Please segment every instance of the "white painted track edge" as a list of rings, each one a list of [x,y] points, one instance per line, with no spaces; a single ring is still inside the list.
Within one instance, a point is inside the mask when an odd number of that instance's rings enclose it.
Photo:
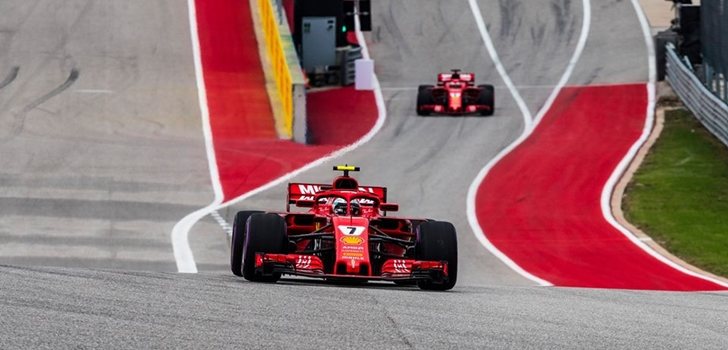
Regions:
[[[192,251],[189,245],[188,237],[191,227],[200,219],[205,216],[209,209],[219,205],[223,198],[213,141],[213,137],[210,124],[206,90],[200,52],[199,33],[198,34],[195,0],[187,0],[192,49],[201,118],[210,175],[214,196],[212,203],[205,207],[187,215],[174,226],[171,235],[173,250],[178,272],[185,273],[196,273],[197,269]]]
[[[646,122],[640,137],[632,146],[624,157],[617,166],[606,183],[601,194],[601,207],[604,218],[614,227],[623,234],[634,244],[661,262],[681,272],[719,285],[728,288],[728,283],[719,280],[703,274],[690,270],[666,257],[653,249],[642,241],[633,233],[619,223],[614,216],[611,209],[611,198],[617,183],[640,149],[648,139],[654,124],[656,97],[655,98],[656,80],[656,68],[655,51],[650,32],[650,28],[646,16],[637,0],[631,0],[637,14],[644,36],[648,54],[649,80],[647,84],[648,104],[646,114]]]
[[[507,84],[511,81],[504,69],[485,26],[479,7],[476,0],[469,0],[470,7],[486,47],[499,73],[507,85],[511,93],[521,109],[524,119],[524,129],[521,135],[512,143],[500,152],[489,162],[483,167],[469,187],[467,198],[467,214],[469,223],[475,236],[482,245],[509,267],[524,277],[542,286],[552,286],[552,283],[536,276],[525,270],[497,248],[489,241],[480,225],[475,211],[476,207],[476,197],[478,189],[489,172],[497,163],[527,139],[552,105],[558,94],[568,81],[585,47],[591,24],[591,5],[590,0],[582,0],[583,12],[583,18],[580,36],[573,54],[561,78],[549,97],[532,122],[526,108],[521,108],[519,100],[523,101],[513,83]]]

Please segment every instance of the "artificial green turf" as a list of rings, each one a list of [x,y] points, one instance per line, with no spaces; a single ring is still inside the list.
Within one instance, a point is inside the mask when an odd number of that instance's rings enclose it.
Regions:
[[[728,276],[728,148],[713,136],[687,111],[680,109],[666,112],[664,130],[627,187],[623,205],[626,218],[675,255],[696,266],[719,275]]]

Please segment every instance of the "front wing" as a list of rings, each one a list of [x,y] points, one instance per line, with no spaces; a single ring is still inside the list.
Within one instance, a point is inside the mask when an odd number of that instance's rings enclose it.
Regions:
[[[332,274],[325,273],[324,265],[318,256],[295,254],[274,254],[256,253],[256,271],[264,275],[271,275],[275,273],[330,279],[380,280],[389,281],[404,281],[431,280],[437,282],[443,281],[448,275],[448,264],[444,261],[425,261],[410,259],[387,259],[382,266],[380,274],[375,276],[366,275]]]
[[[493,107],[486,105],[470,104],[461,109],[450,109],[447,105],[443,104],[428,104],[426,105],[422,105],[419,107],[421,111],[440,114],[457,115],[470,114],[479,113],[482,111],[491,111]]]

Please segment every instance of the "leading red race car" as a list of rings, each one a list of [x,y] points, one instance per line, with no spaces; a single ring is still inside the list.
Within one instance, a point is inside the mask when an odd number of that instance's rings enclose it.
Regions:
[[[458,115],[479,113],[480,115],[489,116],[493,114],[495,109],[495,104],[494,87],[491,85],[481,85],[475,86],[475,77],[474,73],[461,73],[459,69],[452,69],[450,73],[444,73],[438,74],[437,81],[437,86],[429,85],[420,85],[418,89],[417,104],[417,114],[423,116],[429,115],[433,113],[452,115]]]
[[[449,290],[455,285],[457,277],[457,242],[455,228],[451,223],[426,219],[393,217],[385,214],[398,210],[398,205],[386,202],[387,188],[375,186],[361,186],[348,172],[359,171],[358,167],[345,165],[333,167],[338,171],[343,171],[343,176],[336,177],[332,184],[289,183],[288,204],[284,212],[239,211],[234,220],[231,247],[231,269],[234,274],[255,282],[275,282],[284,274],[344,280],[386,280],[400,284],[415,283],[423,290]],[[291,212],[290,204],[309,209],[304,212]]]

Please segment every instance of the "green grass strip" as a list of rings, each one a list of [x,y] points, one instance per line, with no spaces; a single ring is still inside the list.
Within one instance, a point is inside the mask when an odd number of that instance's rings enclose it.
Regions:
[[[638,227],[669,251],[689,263],[717,275],[728,276],[728,148],[715,138],[687,111],[680,109],[665,112],[665,126],[659,138],[626,189],[623,206],[627,220]]]

